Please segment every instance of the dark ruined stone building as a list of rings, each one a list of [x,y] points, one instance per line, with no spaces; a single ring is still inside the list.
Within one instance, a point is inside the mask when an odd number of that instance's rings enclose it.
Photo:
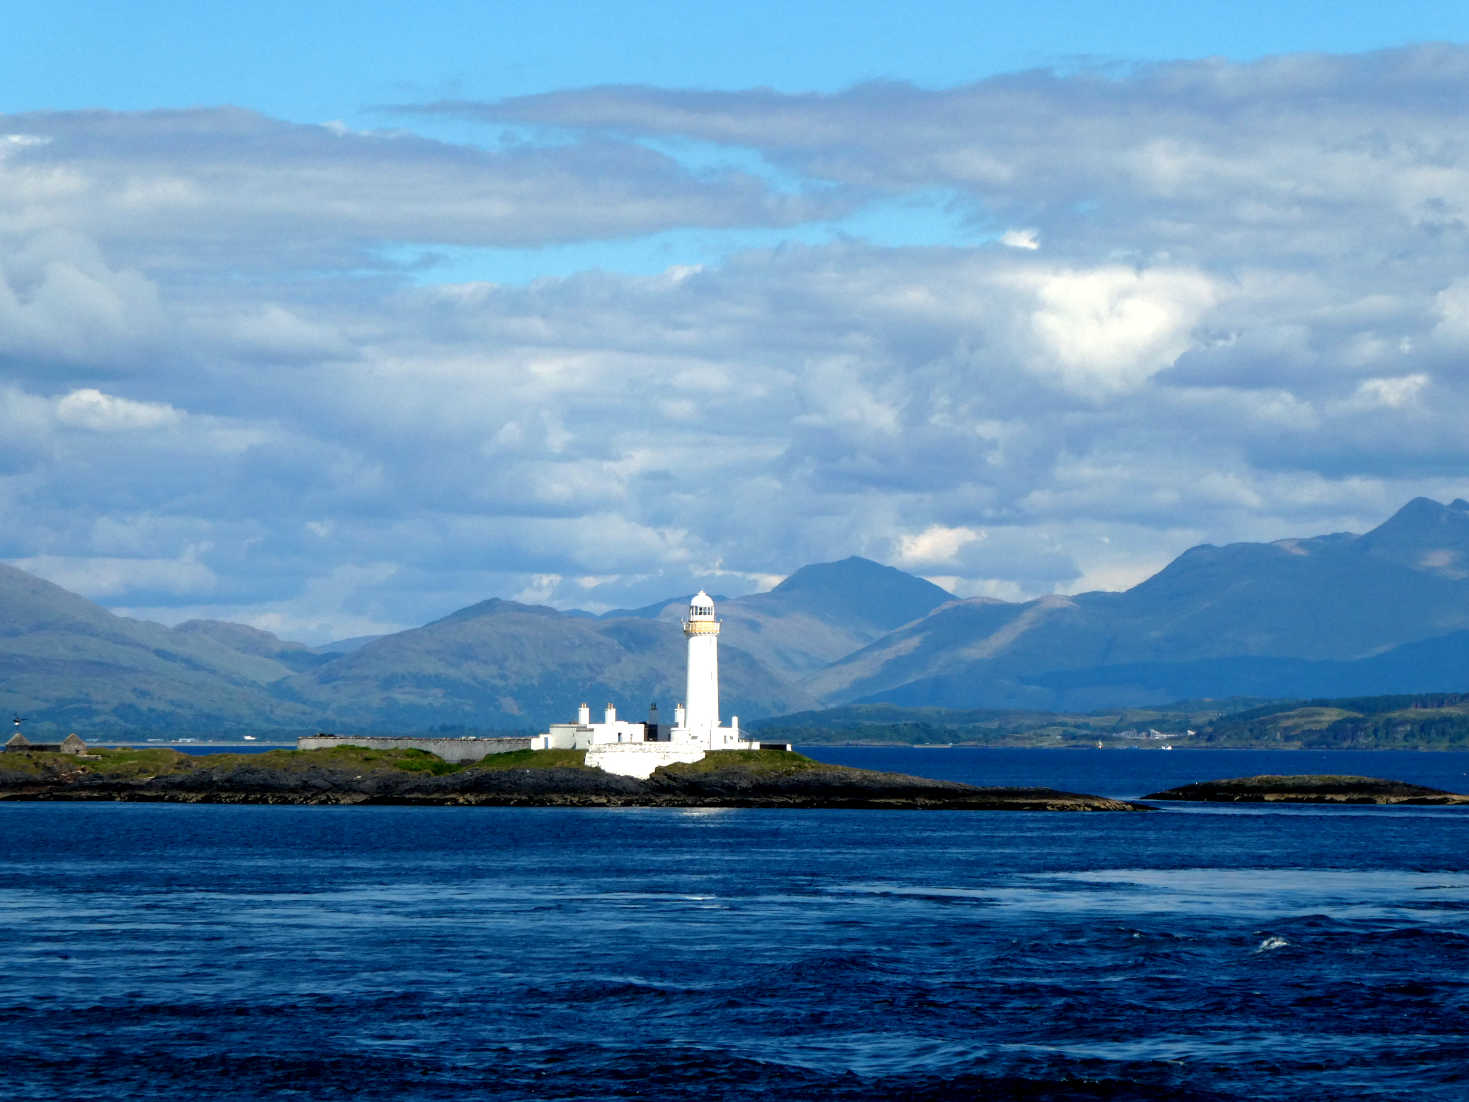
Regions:
[[[84,741],[73,732],[59,743],[33,743],[18,731],[4,746],[5,751],[51,752],[64,754],[79,755],[86,753],[87,747]]]

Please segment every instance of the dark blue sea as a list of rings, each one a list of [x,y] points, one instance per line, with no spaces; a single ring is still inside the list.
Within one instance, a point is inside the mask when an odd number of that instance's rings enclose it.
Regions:
[[[3,803],[0,814],[0,1099],[471,1099],[478,1098],[941,1099],[1462,1099],[1469,1096],[1469,809],[1184,805],[1149,814],[258,807]],[[1469,754],[820,749],[822,759],[988,783],[1026,783],[1130,797],[1183,781],[1262,772],[1363,772],[1469,792]]]

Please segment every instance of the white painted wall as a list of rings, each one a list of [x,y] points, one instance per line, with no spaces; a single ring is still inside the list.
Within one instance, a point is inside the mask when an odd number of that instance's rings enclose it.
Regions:
[[[654,770],[661,766],[682,762],[691,763],[701,760],[706,753],[702,747],[687,744],[655,743],[636,744],[606,744],[587,750],[586,764],[611,773],[647,780]]]
[[[609,705],[606,714],[613,717],[610,721],[601,723],[553,724],[547,732],[532,738],[531,749],[589,749],[597,746],[612,745],[644,744],[646,726],[640,722],[632,722],[616,719],[614,710]]]

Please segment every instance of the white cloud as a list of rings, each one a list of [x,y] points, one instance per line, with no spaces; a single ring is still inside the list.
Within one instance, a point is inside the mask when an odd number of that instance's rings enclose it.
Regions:
[[[177,558],[132,558],[41,555],[11,560],[11,564],[88,598],[103,602],[117,602],[141,591],[171,597],[194,598],[211,593],[218,587],[218,577],[198,558],[208,547],[188,548]]]
[[[56,417],[65,426],[100,432],[119,432],[150,431],[178,424],[182,419],[180,412],[167,403],[141,402],[106,394],[94,388],[76,389],[55,401]]]
[[[1063,270],[1037,273],[1030,278],[1037,302],[1030,321],[1041,346],[1040,371],[1054,370],[1069,384],[1082,389],[1122,390],[1134,386],[1173,363],[1190,345],[1189,331],[1219,297],[1213,281],[1201,272],[1173,269],[1137,271],[1114,266],[1085,270]]]
[[[1429,382],[1429,377],[1421,372],[1410,375],[1393,378],[1373,378],[1362,381],[1358,386],[1353,397],[1354,403],[1361,406],[1399,409],[1417,402],[1421,393]]]
[[[14,133],[0,134],[0,160],[3,160],[7,153],[28,147],[48,144],[50,139],[42,135]]]
[[[978,579],[961,575],[942,575],[931,574],[923,575],[925,579],[952,593],[957,597],[967,599],[979,598],[1004,602],[1018,602],[1033,598],[1037,594],[1028,587],[1007,579],[983,578]]]
[[[266,303],[234,316],[199,325],[204,335],[218,340],[235,355],[248,358],[290,362],[319,362],[325,360],[355,358],[356,350],[347,337],[331,325],[310,320],[276,303]]]
[[[157,287],[136,269],[110,267],[93,240],[66,228],[53,228],[26,237],[0,252],[0,355],[22,356],[45,362],[112,364],[131,362],[161,339],[165,322]]]
[[[517,126],[524,140],[505,150],[286,123],[235,110],[10,117],[0,129],[47,140],[0,143],[0,502],[8,519],[0,556],[62,568],[97,592],[140,594],[130,607],[222,615],[316,639],[416,623],[486,596],[519,594],[593,609],[644,604],[715,580],[728,593],[765,586],[803,564],[858,553],[933,573],[959,594],[1016,597],[1129,582],[1194,542],[1273,538],[1372,524],[1409,496],[1466,497],[1469,317],[1469,163],[1458,106],[1469,97],[1469,48],[1443,47],[1370,56],[1142,66],[1124,75],[1028,73],[946,90],[877,85],[826,96],[603,89],[443,110]],[[448,247],[528,248],[653,234],[657,275],[594,271],[526,283],[431,285],[409,257]],[[958,229],[944,247],[871,246],[832,218],[937,203]],[[698,171],[636,142],[649,136],[736,146],[782,182]],[[768,248],[691,245],[699,227],[759,232]]]
[[[1469,277],[1455,280],[1436,295],[1433,304],[1438,320],[1433,329],[1433,335],[1458,352],[1462,352],[1469,348]]]
[[[1000,238],[1001,244],[1012,248],[1030,251],[1039,250],[1039,242],[1038,231],[1033,229],[1011,229],[1004,232]]]
[[[1099,561],[1089,566],[1082,575],[1070,583],[1058,589],[1060,593],[1071,595],[1097,591],[1121,591],[1131,588],[1161,570],[1171,561],[1170,557],[1158,555],[1131,556],[1117,561]]]
[[[952,527],[934,524],[919,532],[900,536],[898,543],[898,564],[907,569],[932,568],[953,562],[965,545],[985,539],[987,535],[984,530],[967,527]]]
[[[288,640],[317,645],[341,639],[388,633],[420,625],[426,617],[401,620],[383,618],[360,607],[381,587],[389,583],[400,569],[395,563],[339,563],[310,578],[301,590],[284,599],[243,604],[225,599],[204,604],[184,600],[162,604],[115,605],[113,610],[122,615],[161,622],[171,626],[193,619],[221,619],[236,622],[270,632]]]
[[[512,596],[511,599],[521,603],[537,605],[546,603],[554,596],[563,579],[559,574],[538,574],[532,576],[529,583]]]
[[[838,213],[846,202],[835,195],[779,193],[755,177],[734,171],[695,173],[644,145],[613,139],[489,150],[432,141],[405,133],[353,133],[339,127],[293,125],[238,109],[196,109],[134,113],[52,113],[10,117],[12,127],[45,131],[46,143],[10,144],[0,164],[0,233],[64,224],[169,275],[212,270],[222,263],[258,271],[391,268],[378,246],[385,243],[523,247],[651,232],[674,226],[789,225]]]

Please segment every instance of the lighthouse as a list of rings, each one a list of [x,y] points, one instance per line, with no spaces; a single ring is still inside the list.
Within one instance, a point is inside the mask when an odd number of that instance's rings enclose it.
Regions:
[[[713,599],[701,589],[690,601],[688,616],[682,623],[687,642],[687,658],[684,726],[693,738],[712,739],[713,733],[720,728],[719,703],[718,657],[717,647],[720,624],[715,618]]]
[[[552,724],[548,731],[528,740],[531,750],[569,749],[586,750],[585,764],[611,773],[646,779],[660,766],[701,761],[709,751],[731,750],[790,749],[790,745],[746,740],[741,735],[738,716],[730,716],[728,727],[721,726],[717,643],[721,625],[715,617],[714,601],[702,589],[689,601],[687,617],[680,620],[687,643],[686,691],[684,703],[675,706],[673,726],[660,726],[655,706],[646,724],[618,719],[613,703],[607,703],[604,722],[594,724],[590,707],[582,703],[575,723]]]

